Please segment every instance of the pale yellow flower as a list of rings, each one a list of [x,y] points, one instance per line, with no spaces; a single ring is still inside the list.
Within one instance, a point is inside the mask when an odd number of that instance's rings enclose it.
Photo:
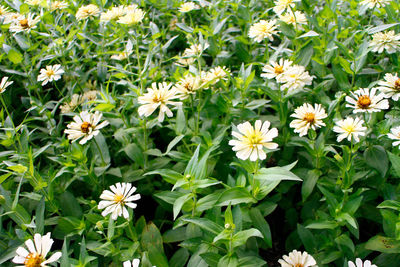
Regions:
[[[283,258],[278,261],[281,265],[281,267],[307,267],[316,266],[316,262],[314,258],[306,252],[302,252],[295,250],[291,251],[288,256],[284,255]]]
[[[360,2],[360,6],[361,5],[367,6],[369,9],[376,8],[380,8],[385,6],[389,4],[390,4],[391,0],[364,0]]]
[[[0,85],[0,94],[4,92],[5,92],[6,88],[12,84],[14,82],[12,81],[8,81],[9,77],[6,76],[2,78]]]
[[[289,11],[282,15],[279,15],[279,19],[287,24],[296,26],[294,25],[298,24],[300,29],[300,25],[306,25],[307,23],[307,19],[304,13],[303,13],[299,11],[295,11],[293,15],[293,11]]]
[[[41,4],[42,0],[26,0],[25,3],[31,6],[37,6]]]
[[[200,7],[193,2],[188,2],[184,3],[180,6],[179,11],[183,13],[190,12],[190,11],[199,9]]]
[[[382,110],[389,108],[389,103],[387,99],[384,99],[384,93],[376,94],[376,88],[372,88],[370,91],[368,88],[359,88],[361,89],[354,91],[356,92],[351,92],[352,97],[346,95],[346,103],[347,101],[346,107],[353,108],[353,113],[366,112],[370,113],[375,112],[379,112]]]
[[[78,21],[89,19],[96,17],[100,14],[100,10],[99,10],[98,6],[97,6],[93,4],[88,4],[90,5],[83,6],[79,8],[75,16]]]
[[[301,0],[279,0],[275,1],[275,6],[273,9],[273,11],[279,15],[283,13],[283,12],[287,10],[292,10],[290,9],[294,8],[295,4],[294,2],[298,2]]]
[[[355,118],[349,117],[347,118],[336,122],[336,124],[333,128],[334,132],[338,133],[337,140],[339,142],[346,138],[349,142],[353,139],[356,143],[360,141],[358,136],[365,136],[367,128],[363,126],[364,121],[360,118]]]
[[[322,120],[326,118],[327,114],[325,113],[325,109],[319,104],[315,104],[314,107],[311,104],[306,103],[301,106],[295,109],[295,113],[290,116],[295,118],[297,118],[290,123],[290,127],[293,128],[295,133],[299,133],[299,136],[303,136],[307,134],[310,128],[314,130],[323,126],[325,126],[325,124]]]
[[[260,42],[266,39],[273,41],[273,34],[277,34],[278,32],[276,29],[276,20],[266,21],[267,20],[262,20],[250,27],[248,35],[250,38],[254,38],[255,42]]]
[[[143,20],[145,13],[142,9],[138,8],[137,8],[130,10],[123,16],[119,18],[118,23],[129,25],[129,26],[140,23]]]
[[[68,8],[69,5],[68,2],[64,1],[53,1],[52,3],[51,1],[51,5],[50,7],[51,11],[60,10],[62,10]]]
[[[386,98],[391,98],[395,101],[399,100],[400,94],[400,79],[396,73],[395,75],[387,73],[384,77],[384,81],[379,81],[378,83],[379,87],[376,88],[384,94]]]
[[[379,32],[375,34],[373,34],[372,39],[369,44],[369,47],[372,47],[371,51],[381,53],[385,50],[390,54],[395,53],[395,52],[400,50],[400,34],[395,34],[395,32],[393,31],[388,31],[386,32]]]
[[[26,14],[28,15],[20,15],[19,17],[12,21],[12,23],[9,29],[9,31],[14,33],[25,32],[30,32],[32,28],[33,29],[36,28],[36,24],[38,23],[40,19],[39,17],[35,17],[35,15],[31,13]]]
[[[395,140],[397,140],[391,145],[395,146],[400,145],[400,127],[396,127],[391,129],[391,133],[388,133],[387,135],[390,139]]]

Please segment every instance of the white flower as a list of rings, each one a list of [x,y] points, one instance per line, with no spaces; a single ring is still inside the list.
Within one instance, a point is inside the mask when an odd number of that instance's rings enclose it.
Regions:
[[[24,247],[18,247],[16,251],[17,255],[13,258],[12,262],[20,265],[17,266],[36,267],[45,267],[50,263],[55,262],[62,256],[62,252],[57,252],[53,254],[50,258],[46,260],[46,257],[50,250],[54,241],[50,236],[50,232],[43,236],[39,234],[34,234],[34,241],[31,239],[25,241],[25,244],[28,249],[27,251]]]
[[[372,49],[371,51],[381,53],[385,50],[390,54],[400,50],[400,34],[395,34],[395,32],[393,31],[389,31],[384,33],[383,32],[379,32],[373,35],[372,38],[374,38],[370,41],[369,46],[373,48]]]
[[[199,6],[192,2],[187,2],[185,3],[184,3],[180,6],[179,11],[183,13],[189,12],[193,10],[196,10],[200,8]]]
[[[90,5],[83,6],[79,8],[75,16],[78,21],[88,19],[90,19],[98,16],[100,12],[99,7],[93,4],[88,4]]]
[[[51,11],[60,10],[68,8],[69,5],[68,2],[62,1],[54,1],[50,3],[52,4],[51,5],[50,7]]]
[[[122,216],[126,219],[130,218],[126,206],[133,209],[137,207],[137,204],[132,202],[141,199],[140,194],[132,195],[137,189],[130,183],[118,183],[115,185],[110,186],[110,190],[104,190],[99,198],[104,200],[99,202],[98,209],[106,209],[102,213],[102,217],[112,213],[111,218],[114,220],[116,220],[118,216]]]
[[[45,69],[43,68],[41,69],[37,79],[39,81],[43,81],[42,84],[42,86],[47,84],[49,82],[56,81],[60,79],[62,74],[64,73],[64,71],[59,64],[55,64],[57,65],[47,65]]]
[[[393,141],[393,146],[395,146],[400,145],[400,126],[396,127],[391,129],[391,133],[389,133],[387,134],[389,138],[393,140],[398,140],[394,142]]]
[[[293,62],[289,60],[284,60],[282,57],[279,61],[279,63],[274,61],[270,61],[269,65],[264,65],[262,71],[265,72],[261,74],[261,77],[269,79],[277,78],[276,79],[279,83],[281,79],[281,78],[284,74],[289,68],[292,64]]]
[[[83,100],[81,96],[77,94],[73,94],[69,103],[64,103],[61,107],[60,105],[61,113],[63,114],[74,111],[74,109],[80,105],[83,101]]]
[[[172,111],[169,109],[167,105],[177,106],[181,106],[183,102],[176,102],[170,101],[179,97],[176,88],[171,88],[172,84],[168,84],[165,82],[162,83],[156,83],[152,83],[152,88],[147,88],[148,92],[138,98],[138,102],[143,105],[141,105],[138,110],[139,115],[142,116],[148,117],[158,108],[160,109],[158,117],[158,122],[163,122],[166,113],[167,117],[172,117],[173,115]]]
[[[41,5],[39,4],[43,1],[41,0],[26,0],[25,3],[32,6],[36,6]]]
[[[19,18],[24,15],[19,14],[21,13],[13,12],[8,12],[3,15],[4,17],[4,22],[2,23],[6,24],[15,23],[19,23],[18,18]]]
[[[119,60],[119,61],[123,60],[127,58],[132,54],[133,50],[133,42],[132,44],[131,40],[128,40],[125,50],[126,51],[120,52],[120,53],[116,55],[112,55],[111,58],[112,59]]]
[[[184,54],[185,58],[186,57],[198,56],[202,54],[204,50],[206,50],[209,46],[209,44],[207,43],[202,44],[204,45],[200,44],[192,44],[189,48],[185,49]]]
[[[281,267],[305,267],[316,266],[316,262],[314,258],[306,252],[302,252],[295,250],[291,251],[288,256],[284,255],[283,258],[278,261],[281,265]]]
[[[295,5],[294,2],[297,2],[301,0],[278,0],[276,1],[275,2],[275,8],[274,6],[273,11],[279,15],[285,11],[286,10],[291,10],[292,7],[293,9]]]
[[[133,8],[135,9],[129,9],[127,13],[123,16],[119,18],[118,23],[125,24],[130,26],[138,23],[142,21],[144,17],[145,13],[142,9],[138,8]]]
[[[9,29],[9,31],[15,33],[24,32],[30,32],[30,30],[36,28],[36,24],[40,21],[39,17],[35,17],[34,14],[30,13],[26,14],[28,15],[21,15],[11,21],[12,24],[11,25]]]
[[[0,85],[0,94],[4,92],[8,86],[9,86],[14,82],[12,81],[8,81],[9,77],[6,76],[2,78]]]
[[[256,23],[250,27],[248,35],[250,38],[254,38],[255,42],[260,42],[267,38],[271,41],[273,41],[273,34],[277,34],[278,32],[276,29],[276,20],[267,21],[265,20],[261,20],[260,22]]]
[[[303,66],[297,65],[293,65],[288,68],[280,78],[279,81],[281,83],[285,83],[281,86],[281,90],[288,89],[288,92],[295,91],[303,89],[305,85],[311,85],[312,83],[312,79],[313,79],[305,69]]]
[[[191,75],[192,74],[188,74],[181,78],[180,80],[175,86],[176,90],[183,96],[179,97],[182,99],[186,99],[189,95],[190,94],[195,94],[196,91],[201,88],[201,81],[200,77]]]
[[[194,63],[195,59],[191,57],[185,58],[180,57],[175,63],[177,65],[182,67],[186,67]]]
[[[119,6],[110,8],[112,9],[105,12],[101,13],[100,17],[100,21],[105,22],[107,22],[113,20],[118,19],[123,16],[127,13],[126,7],[122,5]]]
[[[239,159],[245,160],[249,158],[251,161],[255,161],[259,159],[263,160],[266,159],[266,154],[263,149],[264,147],[268,149],[276,149],[279,145],[270,141],[274,138],[278,136],[278,132],[277,128],[273,128],[269,130],[270,122],[266,120],[263,124],[261,120],[256,120],[254,128],[247,120],[247,122],[237,125],[238,132],[232,131],[232,135],[238,139],[236,140],[230,140],[229,145],[233,146],[232,150],[237,152],[236,155]]]
[[[368,260],[366,260],[363,264],[363,262],[360,258],[356,258],[356,263],[355,265],[352,261],[348,261],[348,267],[378,267],[374,264],[373,264]]]
[[[83,100],[92,101],[96,100],[97,98],[97,91],[95,90],[91,90],[84,92],[83,97],[82,95]]]
[[[296,119],[291,122],[290,125],[291,128],[295,128],[294,132],[299,134],[299,136],[303,136],[307,134],[307,133],[310,128],[314,130],[321,127],[321,126],[325,126],[325,123],[321,120],[327,117],[324,108],[319,104],[315,104],[313,108],[313,106],[307,103],[306,103],[301,106],[295,109],[295,113],[290,116],[296,118]]]
[[[95,136],[99,134],[99,130],[104,127],[110,123],[108,121],[104,121],[99,124],[102,117],[102,115],[98,110],[93,114],[87,111],[83,111],[78,115],[73,116],[74,121],[67,125],[68,130],[67,128],[64,132],[68,135],[68,139],[74,142],[82,137],[84,137],[80,140],[79,144],[83,145],[84,144]]]
[[[375,112],[379,112],[384,109],[389,109],[389,104],[388,100],[384,99],[384,94],[382,93],[376,96],[376,88],[372,88],[370,92],[368,88],[359,88],[361,89],[354,91],[356,92],[351,92],[353,97],[346,96],[346,100],[347,102],[346,107],[350,107],[353,108],[353,113],[366,112],[370,113]]]
[[[123,262],[123,267],[139,267],[140,261],[140,259],[134,259],[133,258],[132,263],[129,261],[127,261]]]
[[[203,79],[206,83],[212,82],[210,83],[214,84],[216,83],[220,80],[227,80],[230,73],[230,71],[224,66],[222,67],[218,66],[208,71]]]
[[[344,139],[347,138],[348,141],[354,140],[355,142],[359,142],[359,135],[361,136],[365,136],[367,128],[363,126],[364,121],[358,117],[354,119],[352,117],[348,117],[348,118],[336,122],[336,126],[333,127],[333,131],[339,134],[337,137],[337,141],[340,142]]]
[[[371,9],[377,7],[375,8],[380,8],[386,6],[388,4],[390,4],[391,0],[364,0],[360,2],[360,5],[362,5],[366,6]]]
[[[292,11],[288,11],[288,12],[282,15],[279,15],[279,19],[287,24],[290,24],[295,26],[296,24],[300,25],[304,25],[307,24],[307,20],[305,14],[299,11],[295,11],[293,15],[293,13]]]
[[[6,15],[10,13],[8,7],[4,6],[5,5],[0,5],[0,19],[6,16]]]
[[[379,87],[376,88],[385,94],[383,95],[387,98],[391,98],[396,101],[399,99],[400,95],[400,79],[397,75],[393,75],[388,73],[384,75],[384,81],[379,81],[378,83]]]

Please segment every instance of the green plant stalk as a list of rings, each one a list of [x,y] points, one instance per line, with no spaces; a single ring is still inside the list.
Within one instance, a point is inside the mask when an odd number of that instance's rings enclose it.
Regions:
[[[99,152],[101,159],[103,167],[104,166],[106,165],[103,157],[102,152],[98,143],[96,139],[94,138],[93,137],[96,146]]]

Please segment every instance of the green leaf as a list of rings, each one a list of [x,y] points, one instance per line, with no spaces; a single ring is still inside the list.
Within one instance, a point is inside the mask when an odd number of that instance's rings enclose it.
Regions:
[[[306,228],[311,229],[334,229],[339,226],[338,225],[335,221],[329,221],[323,220],[325,221],[316,221],[307,225]]]
[[[169,266],[172,267],[184,267],[190,255],[187,249],[185,248],[181,248],[177,250],[171,258],[169,262]]]
[[[243,256],[245,257],[240,257],[238,266],[243,267],[258,267],[265,266],[266,264],[266,262],[260,258],[255,256]]]
[[[368,34],[372,34],[383,31],[390,28],[395,26],[399,24],[400,24],[400,23],[395,23],[391,24],[384,24],[368,29],[367,32]]]
[[[36,225],[36,232],[40,234],[43,234],[44,228],[44,221],[45,203],[45,199],[43,195],[36,209],[36,221],[35,219]]]
[[[20,164],[16,164],[18,165],[8,166],[7,169],[14,171],[18,173],[22,173],[21,174],[26,172],[28,169],[28,168]]]
[[[310,40],[304,44],[300,49],[296,60],[300,66],[307,66],[309,63],[312,57],[314,52],[312,40]]]
[[[367,148],[364,153],[364,157],[367,164],[368,165],[377,170],[379,174],[383,177],[385,177],[389,164],[387,156],[385,150],[382,146],[376,145]]]
[[[74,196],[73,194],[68,191],[65,191],[65,192],[61,194],[59,198],[60,202],[60,211],[61,209],[63,215],[68,216],[73,216],[79,218],[83,217],[82,216],[82,210],[78,202]]]
[[[128,144],[124,149],[124,151],[129,158],[141,166],[145,165],[144,164],[144,160],[143,153],[139,147],[139,146],[134,143],[130,143],[132,144]]]
[[[365,248],[369,250],[378,251],[384,253],[400,253],[400,241],[393,238],[381,236],[377,235],[368,240],[369,241],[365,244]]]
[[[213,31],[213,35],[214,35],[218,34],[226,22],[228,20],[229,16],[225,18],[218,23],[215,27]]]
[[[151,222],[144,227],[142,234],[141,243],[143,250],[148,251],[149,255],[149,259],[151,259],[151,263],[156,266],[167,267],[168,263],[167,259],[164,253],[163,245],[163,241],[160,232],[156,226]]]
[[[208,252],[200,255],[203,260],[210,266],[217,266],[219,261],[222,257],[222,256],[216,253]]]
[[[270,228],[268,223],[262,215],[260,211],[256,208],[252,208],[250,211],[250,217],[253,223],[254,227],[258,229],[262,234],[265,242],[266,242],[267,246],[267,247],[272,248],[272,238]]]
[[[292,38],[296,37],[296,32],[293,28],[293,27],[289,25],[282,21],[281,20],[279,27],[279,28],[285,36],[286,36],[290,39],[294,39]]]
[[[8,177],[12,175],[12,173],[6,173],[8,174],[1,175],[0,178],[0,184],[2,184]]]
[[[400,178],[400,157],[388,151],[387,151],[389,158],[389,159],[391,163],[393,168],[396,175],[395,177],[398,178]]]
[[[9,60],[15,64],[19,64],[23,59],[23,55],[21,53],[14,49],[10,49],[12,50],[9,50],[8,55],[7,55]]]
[[[60,261],[60,267],[70,267],[71,265],[69,261],[68,255],[68,251],[66,238],[64,238],[64,240],[62,248],[62,255]]]
[[[254,228],[252,228],[247,230],[241,231],[235,234],[232,239],[233,244],[232,242],[233,247],[237,247],[245,244],[247,240],[251,237],[258,237],[263,238],[263,237],[262,233],[258,230]]]
[[[297,224],[297,232],[304,246],[307,251],[313,251],[316,247],[316,242],[315,238],[311,232],[311,231],[307,229],[300,224]]]
[[[107,229],[107,239],[111,241],[114,236],[115,228],[115,224],[113,218],[112,220],[112,215],[111,217],[110,215],[108,224]]]
[[[224,215],[225,221],[225,226],[226,224],[233,225],[233,218],[232,214],[231,205],[228,205],[228,206],[225,211]]]
[[[273,167],[269,168],[261,168],[254,176],[255,179],[270,181],[278,181],[287,180],[298,181],[302,181],[301,179],[290,171],[282,167]]]
[[[217,267],[237,267],[238,265],[238,261],[237,257],[233,256],[226,255],[220,259],[218,263]]]
[[[173,205],[173,215],[174,221],[178,215],[181,209],[185,202],[189,200],[192,196],[192,193],[188,193],[176,199]]]
[[[188,26],[184,23],[176,23],[176,26],[186,32],[191,33],[193,32],[193,28],[192,28]]]
[[[343,234],[341,235],[335,239],[335,242],[341,246],[347,247],[342,250],[346,252],[349,248],[354,254],[355,248],[355,247],[352,240],[345,234]]]
[[[384,201],[376,207],[379,208],[387,208],[392,209],[398,211],[400,211],[400,202],[395,200],[386,200]]]
[[[208,219],[204,218],[183,218],[182,220],[187,222],[192,223],[207,231],[217,235],[223,231],[224,229],[223,227]]]
[[[184,138],[184,135],[178,135],[180,136],[176,136],[169,144],[165,153],[163,154],[166,155],[167,155],[177,143],[179,143],[180,140]]]
[[[245,188],[241,187],[236,187],[228,189],[222,193],[217,203],[218,206],[225,206],[230,205],[228,204],[235,205],[241,203],[255,203],[256,201],[252,196]]]
[[[306,200],[312,192],[315,186],[318,179],[322,173],[319,170],[315,169],[307,172],[307,176],[304,179],[301,190],[303,203],[304,202],[307,201]]]
[[[170,169],[161,169],[153,171],[152,171],[145,174],[146,175],[150,175],[159,174],[165,181],[169,183],[174,184],[179,180],[183,179],[183,175],[177,172]]]

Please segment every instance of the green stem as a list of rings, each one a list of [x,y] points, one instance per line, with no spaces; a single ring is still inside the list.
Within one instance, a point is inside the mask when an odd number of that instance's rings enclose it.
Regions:
[[[94,137],[94,141],[97,148],[99,152],[101,159],[103,167],[104,166],[106,165],[105,161],[104,160],[102,152],[98,143],[96,139]]]
[[[147,131],[147,120],[148,119],[144,118],[143,123],[143,127],[144,143],[144,152],[146,152],[148,149]],[[144,168],[145,170],[147,166],[148,156],[146,153],[144,153]]]

